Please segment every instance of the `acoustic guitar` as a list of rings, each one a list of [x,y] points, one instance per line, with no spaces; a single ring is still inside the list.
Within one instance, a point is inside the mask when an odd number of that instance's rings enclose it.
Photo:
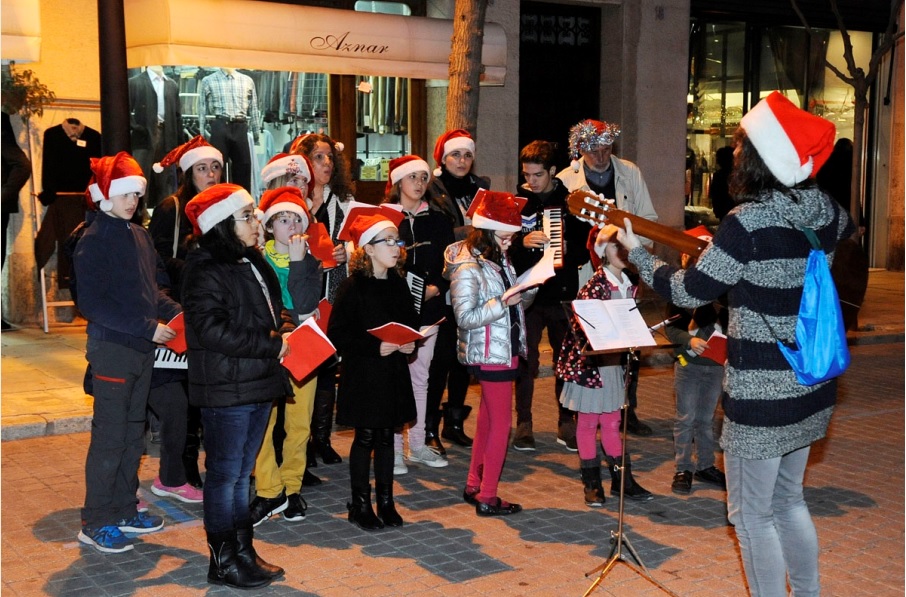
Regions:
[[[663,244],[697,258],[709,243],[662,224],[657,223],[616,208],[610,204],[603,201],[599,196],[584,190],[575,190],[568,196],[567,203],[570,213],[579,219],[598,227],[608,224],[612,224],[625,230],[624,218],[631,222],[634,233],[658,243]]]

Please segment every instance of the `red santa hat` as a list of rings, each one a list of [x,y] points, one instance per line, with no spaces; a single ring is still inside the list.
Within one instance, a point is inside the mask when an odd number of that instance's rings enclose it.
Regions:
[[[346,216],[341,230],[338,235],[338,240],[352,241],[356,247],[362,247],[370,242],[383,230],[389,228],[398,228],[404,217],[402,211],[386,205],[370,207],[353,207]]]
[[[440,176],[441,172],[441,167],[445,158],[454,151],[458,150],[471,151],[474,155],[475,151],[475,143],[469,132],[463,129],[455,129],[444,133],[438,137],[433,154],[437,167],[433,172],[435,176]]]
[[[285,186],[276,189],[265,191],[261,198],[258,208],[263,214],[262,222],[266,223],[274,216],[282,212],[290,212],[301,216],[303,220],[302,227],[303,231],[307,229],[312,219],[300,189],[293,187]]]
[[[204,159],[216,159],[222,166],[224,162],[221,152],[207,142],[202,135],[197,135],[189,141],[173,149],[159,162],[153,165],[154,172],[158,173],[162,173],[165,168],[176,163],[183,172],[188,172],[195,164]]]
[[[788,187],[792,187],[805,180],[818,171],[832,153],[835,136],[835,125],[829,121],[800,109],[778,91],[774,91],[756,105],[741,119],[740,124],[765,164],[779,182]]]
[[[145,195],[146,185],[146,180],[139,165],[133,157],[122,150],[117,155],[90,159],[90,167],[93,173],[92,178],[89,182],[88,190],[92,202],[97,203],[102,211],[107,212],[112,210],[114,204],[110,201],[110,197],[131,193],[137,193],[141,196]]]
[[[414,155],[407,155],[391,160],[389,164],[389,177],[385,192],[389,193],[393,185],[397,183],[407,175],[418,172],[426,172],[430,178],[431,170],[427,162],[418,156]]]
[[[476,194],[467,212],[467,217],[471,218],[472,226],[476,228],[505,232],[519,232],[522,227],[522,210],[528,200],[505,192],[498,192],[480,189]]]
[[[238,210],[248,205],[255,205],[251,195],[241,186],[230,183],[222,183],[211,186],[198,194],[186,204],[186,214],[193,226],[196,234],[207,234],[214,226],[230,217]]]
[[[283,175],[290,177],[300,174],[305,178],[306,182],[310,183],[312,179],[312,167],[310,161],[306,156],[299,154],[294,154],[278,153],[270,160],[262,170],[261,174],[263,182],[267,183]]]

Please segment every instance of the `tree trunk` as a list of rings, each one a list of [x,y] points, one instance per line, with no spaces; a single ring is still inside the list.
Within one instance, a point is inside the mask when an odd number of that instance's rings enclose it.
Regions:
[[[447,96],[446,130],[461,129],[468,130],[472,136],[476,136],[479,95],[479,83],[482,67],[482,49],[485,17],[488,0],[456,0],[455,7],[449,73],[449,84]]]
[[[851,187],[850,216],[858,230],[864,211],[863,203],[865,195],[863,186],[865,130],[865,118],[868,108],[868,101],[865,93],[856,88],[855,97],[853,141],[853,157]]]

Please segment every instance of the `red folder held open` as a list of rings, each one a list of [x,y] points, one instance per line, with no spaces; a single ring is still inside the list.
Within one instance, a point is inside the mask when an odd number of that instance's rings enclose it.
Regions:
[[[700,356],[708,358],[722,365],[726,364],[727,358],[727,340],[726,336],[718,332],[715,332],[707,339],[708,347]]]
[[[282,360],[282,365],[288,369],[295,380],[301,381],[307,377],[325,361],[336,353],[336,349],[313,318],[309,318],[295,329],[286,339],[290,347],[289,353]]]
[[[434,324],[425,327],[420,331],[399,323],[391,322],[378,327],[367,330],[370,333],[383,341],[400,346],[427,338],[437,332],[436,327],[446,319],[443,318]]]
[[[306,232],[308,239],[309,250],[314,257],[322,262],[322,266],[325,270],[337,267],[338,263],[333,257],[334,245],[328,233],[324,224],[319,221],[310,225]]]

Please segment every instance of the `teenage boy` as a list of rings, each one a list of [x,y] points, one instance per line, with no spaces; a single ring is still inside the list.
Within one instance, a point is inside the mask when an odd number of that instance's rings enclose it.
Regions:
[[[542,332],[546,327],[555,364],[570,324],[561,302],[575,300],[578,290],[578,270],[590,259],[586,243],[591,227],[568,213],[566,202],[569,190],[555,175],[553,143],[537,140],[524,147],[520,153],[521,172],[526,182],[517,189],[517,195],[529,199],[522,212],[523,227],[514,240],[511,252],[516,270],[521,273],[539,261],[550,238],[542,231],[545,208],[558,208],[562,225],[563,265],[555,270],[555,276],[542,285],[533,304],[526,312],[527,361],[520,359],[515,391],[516,397],[517,427],[512,446],[519,451],[532,451],[536,449],[533,433],[531,409],[535,378],[539,369],[539,348]],[[557,442],[571,451],[577,451],[575,413],[558,404],[563,382],[558,378],[555,383],[555,397],[559,409]]]
[[[94,406],[90,443],[86,463],[86,495],[78,540],[105,553],[119,553],[133,549],[133,541],[123,533],[152,533],[164,527],[161,517],[137,511],[138,468],[144,447],[145,414],[151,379],[155,345],[174,339],[176,332],[158,320],[169,320],[180,312],[180,306],[165,295],[158,287],[158,259],[150,234],[132,221],[147,185],[138,163],[128,154],[120,151],[117,155],[91,159],[93,176],[88,189],[92,207],[99,210],[79,241],[73,256],[80,310],[87,320],[87,357],[92,371]]]

